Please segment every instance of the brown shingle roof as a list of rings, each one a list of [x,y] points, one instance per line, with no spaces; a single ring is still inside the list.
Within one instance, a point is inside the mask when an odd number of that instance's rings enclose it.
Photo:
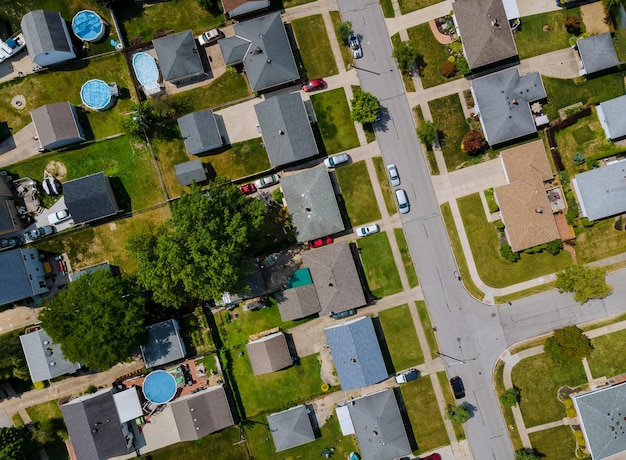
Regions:
[[[200,393],[187,395],[174,401],[170,404],[172,411],[180,437],[181,441],[189,441],[196,440],[234,424],[233,417],[223,386],[214,386]]]
[[[292,360],[284,333],[279,332],[248,343],[246,346],[254,375],[259,375],[273,372],[283,369],[292,365]]]
[[[309,284],[285,290],[276,294],[276,297],[282,321],[294,320],[306,317],[318,313],[321,309],[314,284]]]

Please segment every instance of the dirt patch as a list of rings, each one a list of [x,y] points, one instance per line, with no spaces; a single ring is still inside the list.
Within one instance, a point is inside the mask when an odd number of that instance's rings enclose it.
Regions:
[[[66,178],[67,174],[67,168],[64,163],[57,161],[50,161],[45,165],[45,170],[54,176],[60,181],[62,181]]]
[[[607,15],[601,1],[581,6],[581,15],[588,35],[594,35],[612,31],[612,22]]]

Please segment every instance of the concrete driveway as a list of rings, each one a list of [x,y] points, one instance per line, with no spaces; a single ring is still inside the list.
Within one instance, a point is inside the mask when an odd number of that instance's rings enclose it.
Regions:
[[[520,72],[523,75],[536,71],[540,71],[541,75],[558,78],[567,79],[576,78],[580,76],[579,72],[581,68],[578,53],[571,48],[565,48],[528,59],[522,60],[519,66]]]

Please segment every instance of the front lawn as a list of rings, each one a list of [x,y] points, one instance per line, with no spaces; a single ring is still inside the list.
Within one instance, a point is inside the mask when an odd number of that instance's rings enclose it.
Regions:
[[[473,157],[466,154],[461,148],[462,140],[466,133],[470,131],[470,127],[465,118],[458,93],[456,93],[445,97],[430,101],[428,103],[434,122],[439,127],[439,139],[447,170],[452,171],[467,165],[476,163],[481,161],[481,157]]]
[[[435,360],[438,356],[437,353],[439,348],[435,334],[432,325],[429,314],[424,301],[416,301],[415,304],[417,308],[419,318],[429,347],[431,359]]]
[[[372,158],[376,172],[377,177],[383,196],[388,214],[391,216],[397,212],[396,202],[394,198],[393,193],[389,180],[387,171],[383,161],[382,157],[377,156],[377,157]]]
[[[581,33],[584,33],[585,29],[581,16],[580,8],[564,8],[554,11],[529,16],[525,16],[521,19],[521,23],[514,34],[515,41],[520,59],[525,59],[569,47],[570,45],[569,41],[574,35],[567,32],[564,28],[564,24],[567,17],[572,16],[581,18]],[[546,25],[549,29],[546,32]]]
[[[152,452],[148,455],[140,458],[155,460],[183,460],[209,458],[213,458],[219,460],[240,460],[248,458],[247,451],[245,443],[241,443],[239,427],[233,426],[194,441],[179,443]]]
[[[350,222],[353,227],[380,219],[381,215],[378,206],[365,160],[343,166],[339,166],[335,171],[350,220]]]
[[[437,372],[437,377],[438,381],[443,393],[446,405],[455,406],[457,403],[454,397],[448,377],[445,371]],[[466,438],[464,429],[463,425],[459,425],[452,423],[455,432],[455,436],[457,439],[457,441],[461,441]]]
[[[321,78],[337,74],[338,72],[323,18],[321,14],[317,14],[293,20],[291,23],[308,79],[314,79]]]
[[[563,250],[555,257],[547,252],[532,254],[521,253],[521,259],[516,262],[510,262],[502,258],[499,253],[500,241],[493,223],[487,221],[479,194],[475,193],[458,199],[457,201],[472,252],[479,275],[483,282],[491,287],[500,288],[516,284],[524,281],[560,271],[572,263],[570,254]]]
[[[394,235],[396,240],[397,246],[400,252],[408,282],[410,288],[414,288],[419,284],[418,279],[403,229],[401,228],[394,228]]]
[[[359,238],[357,244],[370,291],[376,298],[381,298],[402,291],[402,285],[391,249],[387,235],[384,231],[370,236]]]
[[[605,376],[610,378],[611,377],[626,373],[626,354],[623,353],[623,345],[626,340],[626,330],[621,330],[598,337],[591,340],[594,350],[588,358],[588,363],[593,377],[597,378]]]
[[[528,428],[560,420],[566,416],[566,408],[557,398],[557,391],[563,386],[575,387],[586,383],[586,378],[582,363],[567,367],[556,366],[544,353],[520,360],[512,369],[512,382],[514,386],[520,389],[521,395],[520,407],[524,420],[525,426]]]
[[[345,150],[351,149],[359,146],[359,142],[354,124],[351,118],[349,105],[343,87],[310,96],[311,102],[318,120],[318,124],[327,153],[329,155]]]
[[[409,40],[418,51],[420,58],[418,58],[418,67],[423,87],[428,88],[448,82],[461,77],[460,75],[449,79],[442,76],[440,72],[440,64],[448,59],[447,46],[442,44],[437,41],[432,32],[428,23],[423,23],[407,30],[409,36]]]
[[[529,434],[529,438],[532,446],[540,454],[542,459],[549,460],[569,460],[577,458],[576,451],[576,442],[574,434],[572,430],[569,426],[561,426],[554,428],[544,430]]]
[[[407,304],[379,312],[379,318],[395,371],[398,372],[424,363],[424,357],[419,342],[409,307]]]
[[[438,3],[443,0],[399,0],[400,9],[403,15]]]
[[[622,231],[615,230],[614,226],[615,222],[613,218],[608,218],[596,222],[592,227],[584,227],[580,226],[575,228],[577,233],[576,248],[577,259],[578,263],[587,263],[620,254],[626,252],[626,239]]]

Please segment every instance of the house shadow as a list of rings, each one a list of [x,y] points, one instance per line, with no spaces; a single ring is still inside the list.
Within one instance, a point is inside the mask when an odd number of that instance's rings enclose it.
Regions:
[[[400,388],[396,386],[393,390],[395,396],[398,403],[403,424],[411,449],[413,452],[417,451],[419,447],[414,435],[413,429],[411,425],[409,416],[407,410]]]
[[[290,354],[292,359],[292,364],[295,366],[300,365],[300,359],[298,355],[298,354],[292,334],[287,333],[285,332],[284,334],[289,351]]]
[[[318,439],[322,437],[321,431],[313,405],[309,404],[305,404],[305,406],[313,431],[315,438]]]
[[[378,299],[371,291],[369,287],[360,255],[360,250],[355,243],[350,243],[350,247],[357,271],[365,297],[367,305],[370,305]]]
[[[131,198],[122,182],[120,178],[116,176],[111,176],[113,177],[109,177],[111,187],[112,187],[115,197],[119,207],[125,212],[130,212],[132,209],[132,202]]]
[[[12,134],[11,129],[6,121],[0,121],[0,154],[7,152],[16,148],[16,144]]]
[[[82,128],[86,141],[95,140],[95,136],[90,122],[88,116],[88,111],[81,107],[77,107],[77,111],[79,123]]]
[[[396,371],[391,356],[386,339],[384,335],[383,329],[378,316],[372,318],[374,328],[380,347],[380,348],[388,375],[395,375]]]

